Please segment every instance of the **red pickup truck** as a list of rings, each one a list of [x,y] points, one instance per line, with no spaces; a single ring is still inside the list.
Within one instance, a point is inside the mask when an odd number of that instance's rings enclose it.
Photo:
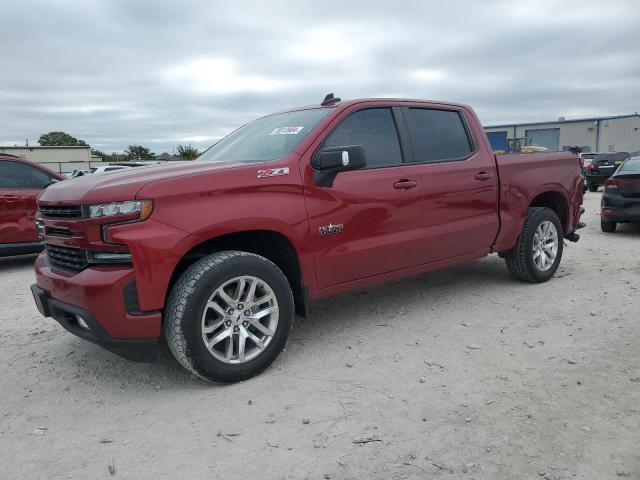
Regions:
[[[16,156],[5,154],[0,154],[0,257],[5,256],[40,252],[43,248],[43,244],[39,237],[34,219],[36,214],[37,206],[36,199],[43,189],[66,178],[40,165]]]
[[[329,95],[322,104],[299,108],[259,118],[225,137],[192,162],[165,164],[72,179],[48,188],[39,199],[38,219],[44,226],[45,249],[35,263],[37,283],[31,287],[40,313],[52,317],[73,333],[133,360],[152,360],[164,338],[175,358],[189,371],[209,381],[231,382],[248,378],[266,368],[284,348],[295,314],[304,315],[309,301],[472,260],[497,251],[515,278],[531,282],[545,282],[555,273],[563,253],[563,239],[577,241],[583,191],[580,160],[573,152],[495,156],[479,121],[470,106],[419,100],[372,99],[343,102]]]

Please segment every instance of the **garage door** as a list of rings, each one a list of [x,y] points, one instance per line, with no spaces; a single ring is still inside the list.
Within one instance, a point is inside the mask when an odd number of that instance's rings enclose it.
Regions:
[[[494,151],[499,150],[507,150],[508,145],[507,140],[507,131],[498,131],[496,132],[487,132],[487,135],[490,142],[491,146]]]
[[[551,129],[546,129],[526,130],[525,134],[526,138],[526,145],[535,145],[545,147],[550,151],[559,151],[560,141],[560,128],[553,128]]]

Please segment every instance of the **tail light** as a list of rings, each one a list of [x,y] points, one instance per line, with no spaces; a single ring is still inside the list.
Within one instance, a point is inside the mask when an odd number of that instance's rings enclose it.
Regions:
[[[606,190],[618,189],[619,185],[618,181],[615,179],[611,178],[607,180],[606,180],[604,184],[605,191]]]
[[[588,166],[588,169],[592,171],[594,171],[596,168],[594,164],[592,163],[591,162]]]
[[[579,165],[581,168],[584,167],[584,159],[580,156],[578,157],[579,161]]]

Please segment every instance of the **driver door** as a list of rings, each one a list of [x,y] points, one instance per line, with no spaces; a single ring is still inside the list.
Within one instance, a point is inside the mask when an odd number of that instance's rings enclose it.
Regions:
[[[416,265],[424,253],[424,241],[421,230],[422,200],[420,194],[419,166],[404,163],[394,112],[390,107],[346,111],[318,149],[360,145],[364,147],[367,165],[364,169],[338,173],[331,187],[319,187],[314,183],[312,169],[308,163],[304,174],[306,199],[316,271],[318,290],[344,283],[390,272]]]

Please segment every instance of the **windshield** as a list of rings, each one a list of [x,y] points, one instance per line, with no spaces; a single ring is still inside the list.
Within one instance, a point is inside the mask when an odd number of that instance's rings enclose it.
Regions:
[[[282,157],[288,154],[302,141],[321,119],[327,115],[330,109],[326,108],[319,108],[282,113],[260,118],[238,129],[222,139],[203,153],[197,160],[206,162],[225,161],[254,162],[270,160]]]

